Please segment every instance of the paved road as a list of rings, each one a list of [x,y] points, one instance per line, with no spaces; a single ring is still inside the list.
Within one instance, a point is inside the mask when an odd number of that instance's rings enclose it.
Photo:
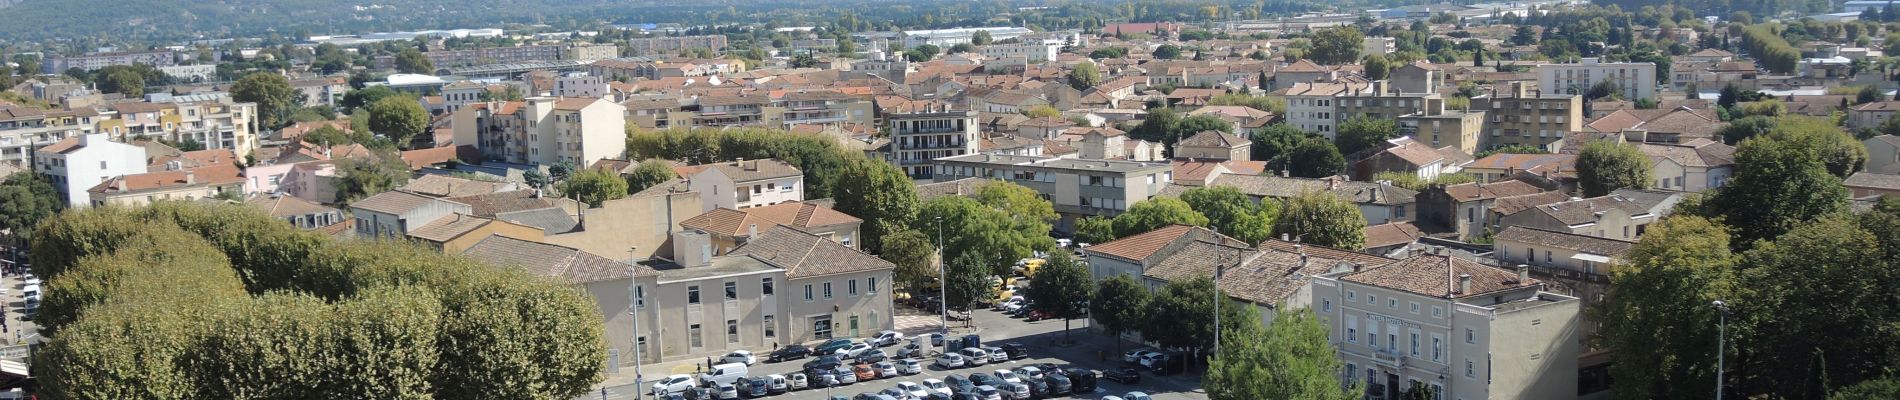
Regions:
[[[1000,368],[1013,368],[1032,363],[1053,363],[1100,370],[1120,366],[1120,355],[1115,350],[1115,342],[1106,336],[1086,331],[1087,322],[1082,320],[1073,321],[1070,335],[1080,343],[1063,348],[1052,344],[1063,335],[1063,321],[1026,322],[1008,317],[996,312],[984,310],[975,312],[975,324],[982,329],[980,334],[985,344],[1012,342],[1024,343],[1031,349],[1031,359],[946,371],[928,367],[922,374],[863,382],[838,388],[810,390],[766,397],[775,400],[825,400],[830,395],[852,396],[861,393],[881,391],[903,381],[920,382],[925,379],[943,379],[946,375],[993,371]],[[1142,391],[1156,398],[1169,400],[1206,399],[1205,393],[1199,390],[1198,375],[1181,375],[1162,377],[1145,374],[1140,385],[1125,385],[1103,380],[1097,393],[1070,396],[1079,399],[1098,399],[1104,396],[1117,395],[1131,391]],[[751,375],[788,374],[797,371],[805,359],[779,363],[761,363],[748,368]],[[616,400],[633,399],[633,387],[624,385],[605,388],[581,399]],[[886,352],[894,352],[898,347],[887,347]],[[1107,360],[1097,361],[1098,353]]]

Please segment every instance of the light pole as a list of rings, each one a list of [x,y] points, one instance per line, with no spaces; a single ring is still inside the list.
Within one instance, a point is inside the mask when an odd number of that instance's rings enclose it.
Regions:
[[[634,391],[636,400],[642,399],[643,377],[641,373],[641,357],[639,311],[640,307],[639,290],[637,284],[637,247],[630,247],[629,252],[629,266],[630,270],[629,281],[629,291],[630,301],[629,316],[632,321],[633,361],[636,378]]]
[[[939,280],[940,294],[939,301],[940,305],[941,333],[947,343],[949,328],[947,317],[947,264],[944,259],[944,239],[942,231],[942,217],[935,217],[935,221],[937,229],[937,249],[936,254],[939,267],[940,276]]]
[[[1723,396],[1723,371],[1725,364],[1725,331],[1726,319],[1729,309],[1723,300],[1716,300],[1711,303],[1719,310],[1718,339],[1718,363],[1716,371],[1716,387],[1715,400],[1721,400]]]

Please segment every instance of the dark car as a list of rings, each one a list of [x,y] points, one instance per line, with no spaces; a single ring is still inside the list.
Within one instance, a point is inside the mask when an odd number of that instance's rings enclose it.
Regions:
[[[900,359],[907,358],[922,358],[924,351],[920,345],[915,342],[913,342],[901,348],[896,352],[895,357]]]
[[[1036,368],[1045,374],[1066,374],[1067,371],[1053,363],[1029,363],[1027,366]]]
[[[1186,370],[1187,359],[1187,355],[1181,352],[1170,351],[1165,353],[1149,365],[1149,369],[1154,373],[1158,375],[1167,375],[1180,373]]]
[[[888,361],[888,357],[882,350],[873,350],[864,352],[859,357],[855,359],[856,362],[861,363],[874,363]]]
[[[1005,381],[987,373],[971,373],[969,379],[975,386],[998,386]]]
[[[847,348],[855,344],[849,339],[838,338],[840,339],[832,339],[821,344],[812,349],[812,352],[816,354],[834,354],[837,350]]]
[[[1021,385],[1029,387],[1029,397],[1033,399],[1039,399],[1048,397],[1050,395],[1049,390],[1050,390],[1049,386],[1045,381],[1036,379],[1023,379]]]
[[[1104,379],[1110,380],[1126,384],[1138,384],[1140,381],[1140,375],[1139,370],[1131,367],[1120,367],[1101,373]]]
[[[792,344],[779,349],[771,353],[768,357],[767,362],[777,362],[804,358],[810,356],[813,352],[809,347],[798,344]]]
[[[1063,375],[1072,380],[1072,393],[1090,393],[1095,391],[1098,387],[1097,382],[1098,376],[1094,371],[1080,368],[1071,368],[1064,370]]]
[[[771,388],[771,379],[764,377],[754,377],[746,380],[745,391],[745,396],[752,398],[764,397],[770,394]]]
[[[813,389],[839,386],[839,382],[834,374],[831,370],[824,370],[815,372],[808,373],[809,377],[808,386]]]
[[[1009,342],[1001,345],[1000,347],[1004,349],[1009,358],[1013,360],[1028,358],[1028,347],[1023,344],[1015,342]]]
[[[680,393],[679,394],[688,399],[695,400],[713,400],[715,389],[704,387],[693,387]]]
[[[944,378],[945,384],[951,388],[952,392],[958,394],[973,393],[976,389],[976,385],[968,379],[960,375],[950,374]]]
[[[803,364],[801,368],[815,376],[818,372],[823,372],[835,370],[840,365],[842,365],[842,361],[837,355],[825,355],[816,358]]]
[[[1044,381],[1046,385],[1047,389],[1046,395],[1052,397],[1069,395],[1073,393],[1073,388],[1071,379],[1064,375],[1059,373],[1045,373]]]

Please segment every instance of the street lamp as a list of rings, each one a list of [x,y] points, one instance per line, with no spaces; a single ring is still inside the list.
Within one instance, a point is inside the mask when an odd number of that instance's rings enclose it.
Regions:
[[[629,266],[630,270],[629,281],[629,292],[630,300],[629,315],[632,322],[633,358],[634,370],[636,377],[634,392],[636,400],[640,400],[642,396],[643,377],[641,373],[641,357],[639,311],[640,306],[639,291],[637,284],[637,246],[629,248]]]
[[[944,259],[944,239],[942,226],[943,218],[940,216],[934,218],[937,229],[937,261],[939,265],[940,278],[939,279],[940,295],[939,299],[941,324],[941,334],[947,339],[949,332],[949,327],[947,317],[947,264]]]
[[[1721,400],[1723,396],[1723,370],[1725,366],[1725,333],[1726,317],[1729,312],[1729,308],[1723,300],[1716,300],[1712,302],[1713,306],[1719,310],[1718,341],[1718,363],[1716,371],[1716,387],[1715,400]]]

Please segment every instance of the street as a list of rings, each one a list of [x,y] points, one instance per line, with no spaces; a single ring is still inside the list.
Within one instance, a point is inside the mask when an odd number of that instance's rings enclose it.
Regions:
[[[1001,368],[1015,368],[1037,362],[1100,370],[1123,366],[1114,341],[1109,336],[1086,331],[1087,320],[1072,320],[1070,335],[1077,345],[1058,347],[1053,344],[1062,337],[1064,322],[1060,320],[1028,322],[985,309],[972,312],[978,332],[986,346],[1012,342],[1022,343],[1030,348],[1030,358],[1002,363],[945,371],[930,365],[934,360],[919,359],[927,366],[921,374],[874,380],[835,388],[803,390],[764,398],[799,400],[823,400],[832,395],[851,396],[861,393],[875,393],[905,381],[920,383],[926,379],[941,379],[950,374],[965,375],[980,372],[988,373]],[[1198,373],[1158,376],[1144,372],[1139,385],[1127,385],[1100,379],[1096,393],[1075,395],[1067,398],[1094,399],[1136,391],[1147,393],[1157,399],[1207,399],[1200,387]],[[789,374],[797,371],[810,358],[777,363],[761,362],[749,367],[750,376]],[[578,399],[615,400],[634,398],[630,385],[608,386]],[[649,380],[665,376],[665,369],[649,367],[646,373]],[[1136,348],[1135,344],[1126,342],[1122,344],[1122,351]],[[900,346],[884,347],[886,353],[894,353]],[[914,309],[899,314],[921,314]],[[937,318],[931,316],[933,328]]]

